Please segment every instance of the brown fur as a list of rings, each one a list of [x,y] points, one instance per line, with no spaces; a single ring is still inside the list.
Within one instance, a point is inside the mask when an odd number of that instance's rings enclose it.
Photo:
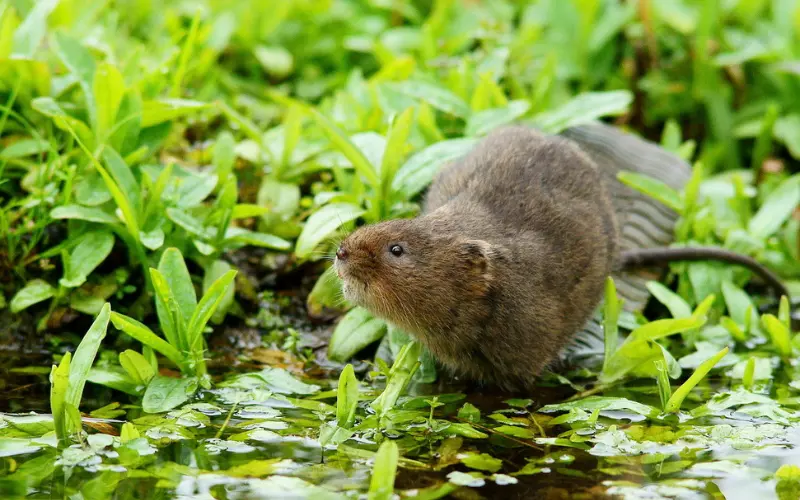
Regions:
[[[510,389],[528,388],[588,319],[602,298],[605,277],[611,273],[617,253],[617,228],[609,196],[595,164],[572,142],[560,137],[545,136],[524,127],[507,127],[491,133],[469,155],[440,171],[429,190],[422,215],[414,219],[389,221],[358,229],[341,243],[342,257],[335,262],[347,299],[404,329],[420,340],[442,364],[457,374]],[[404,254],[396,258],[389,249],[395,244],[403,246]]]

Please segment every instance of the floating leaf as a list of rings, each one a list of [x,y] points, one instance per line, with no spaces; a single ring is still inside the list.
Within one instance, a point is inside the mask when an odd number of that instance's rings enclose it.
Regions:
[[[142,402],[142,409],[148,413],[160,413],[165,412],[177,407],[186,401],[193,395],[197,388],[197,380],[193,378],[173,378],[156,375],[149,384],[145,392]]]
[[[473,469],[491,472],[496,472],[502,468],[502,460],[495,458],[488,454],[484,453],[476,454],[478,453],[470,453],[460,459],[463,464]]]

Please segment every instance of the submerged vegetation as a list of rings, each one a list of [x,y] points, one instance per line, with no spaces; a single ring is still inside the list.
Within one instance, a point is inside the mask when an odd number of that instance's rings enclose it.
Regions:
[[[160,0],[0,0],[0,350],[3,397],[0,412],[0,494],[4,498],[443,498],[800,498],[800,340],[790,298],[772,299],[747,270],[717,262],[672,264],[668,275],[647,285],[654,299],[642,314],[623,311],[611,279],[602,310],[606,341],[603,363],[545,375],[537,393],[513,397],[462,386],[437,373],[431,356],[402,332],[343,301],[328,259],[337,239],[357,225],[417,214],[421,194],[437,171],[498,125],[520,121],[552,133],[600,118],[657,142],[693,164],[693,177],[681,193],[635,174],[622,179],[680,213],[674,236],[682,244],[714,244],[753,256],[783,277],[795,299],[800,293],[800,0],[435,0],[248,0],[239,2]]]

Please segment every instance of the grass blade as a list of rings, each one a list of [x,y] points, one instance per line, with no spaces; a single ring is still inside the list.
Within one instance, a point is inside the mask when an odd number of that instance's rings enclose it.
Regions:
[[[337,390],[337,414],[336,412],[337,423],[339,427],[350,428],[353,424],[358,401],[359,391],[358,381],[355,376],[353,366],[349,363],[343,370],[339,378],[339,384]]]
[[[65,402],[70,404],[76,408],[79,408],[85,383],[102,341],[106,334],[111,312],[109,303],[105,303],[98,315],[76,349],[69,372],[69,384],[65,398]]]
[[[618,322],[619,315],[622,305],[622,301],[618,298],[614,281],[611,277],[606,278],[605,291],[604,316],[603,322],[604,340],[604,358],[603,369],[605,369],[614,352],[616,351],[619,339]]]
[[[202,333],[207,323],[225,296],[228,289],[231,285],[237,273],[237,270],[230,270],[218,278],[209,288],[199,302],[192,315],[189,321],[187,329],[188,341],[188,346],[191,352],[198,348],[198,340],[202,337]]]
[[[343,131],[330,120],[315,109],[311,108],[306,109],[316,123],[320,127],[336,149],[344,155],[351,163],[356,171],[365,178],[369,185],[376,189],[381,185],[380,180],[375,168],[361,151],[355,145]]]
[[[68,352],[63,356],[60,365],[53,365],[50,376],[51,389],[50,392],[50,399],[51,411],[54,421],[55,430],[60,448],[66,447],[68,443],[68,437],[66,423],[66,410],[65,401],[69,386],[69,375],[70,369],[71,353]]]
[[[380,446],[376,455],[371,479],[368,497],[369,500],[391,500],[393,494],[396,471],[399,458],[399,452],[396,442],[386,439]]]
[[[725,347],[712,357],[700,364],[693,374],[675,391],[669,399],[665,408],[665,412],[674,413],[678,411],[681,405],[690,392],[709,372],[729,351],[729,347]]]
[[[147,346],[160,353],[177,365],[182,367],[184,363],[184,358],[181,352],[154,333],[144,325],[130,317],[114,312],[112,312],[110,318],[115,327]]]

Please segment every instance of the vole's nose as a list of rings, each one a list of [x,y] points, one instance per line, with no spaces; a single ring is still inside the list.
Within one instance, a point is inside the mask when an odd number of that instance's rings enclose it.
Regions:
[[[348,252],[341,246],[340,245],[336,252],[336,257],[340,260],[345,260],[348,256]]]

